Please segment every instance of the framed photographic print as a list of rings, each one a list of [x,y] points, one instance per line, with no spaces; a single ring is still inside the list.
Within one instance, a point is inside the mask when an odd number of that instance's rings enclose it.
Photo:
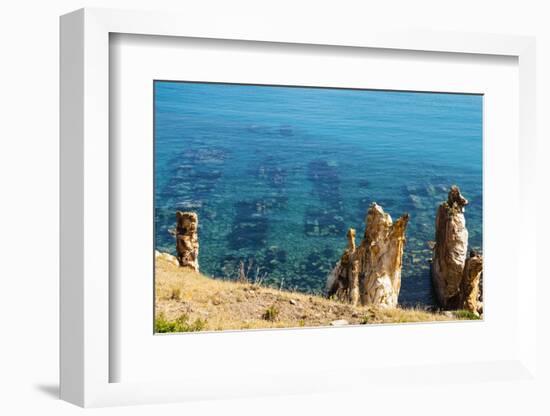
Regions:
[[[482,317],[482,95],[266,85],[253,85],[154,80],[155,239],[155,323],[157,332],[188,332],[210,330],[278,328],[469,319]],[[437,304],[448,310],[444,313],[435,310]]]
[[[61,17],[61,242],[61,396],[81,406],[145,403],[227,397],[382,388],[384,383],[399,378],[404,386],[438,377],[475,383],[485,380],[524,380],[534,369],[535,324],[524,317],[533,314],[536,273],[530,269],[535,218],[524,214],[533,196],[534,40],[515,36],[383,32],[374,29],[336,33],[313,27],[309,32],[243,20],[238,34],[230,22],[205,22],[166,14],[86,9]],[[511,215],[523,222],[519,227],[504,227]],[[514,252],[509,251],[509,240],[519,241]]]

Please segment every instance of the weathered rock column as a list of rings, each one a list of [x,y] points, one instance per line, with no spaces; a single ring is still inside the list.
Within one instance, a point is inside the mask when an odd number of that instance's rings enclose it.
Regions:
[[[483,264],[482,256],[472,250],[465,263],[462,280],[461,287],[462,308],[471,312],[473,312],[479,315],[482,311],[482,306],[480,296],[480,282],[482,274]]]
[[[354,260],[351,265],[350,276],[350,292],[349,299],[350,297],[350,302],[353,306],[357,306],[359,304],[360,298],[359,275],[360,272],[359,267],[359,260]]]
[[[177,258],[180,266],[185,267],[189,267],[196,271],[199,271],[198,256],[199,252],[198,229],[198,217],[196,213],[192,212],[182,212],[178,211],[176,214],[177,223],[176,230],[176,244]]]
[[[350,229],[348,233],[348,247],[327,279],[327,291],[329,297],[333,296],[340,300],[355,304],[360,303],[380,307],[397,307],[401,281],[401,275],[402,259],[405,241],[405,233],[409,215],[404,215],[394,223],[389,214],[385,213],[379,205],[373,203],[367,213],[365,235],[359,247],[355,248],[355,230]]]
[[[363,283],[361,296],[363,305],[371,305],[379,307],[397,307],[401,284],[402,257],[405,243],[405,234],[409,216],[405,214],[394,223],[389,214],[385,213],[379,205],[373,203],[367,212],[365,236],[357,252]]]
[[[359,278],[358,263],[354,259],[354,255],[356,250],[355,239],[356,232],[352,227],[347,232],[348,245],[341,258],[327,279],[327,291],[329,297],[333,297],[339,300],[352,303],[352,292],[354,297],[358,299],[354,300],[357,304],[359,296]]]
[[[435,228],[436,232],[432,263],[432,279],[437,299],[442,308],[455,309],[460,307],[461,298],[460,294],[461,284],[467,252],[468,234],[465,223],[464,208],[469,202],[461,194],[458,186],[452,186],[447,200],[440,205],[437,212]]]

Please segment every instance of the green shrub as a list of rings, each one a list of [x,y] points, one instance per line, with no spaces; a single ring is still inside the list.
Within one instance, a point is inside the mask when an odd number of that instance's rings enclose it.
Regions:
[[[458,310],[454,312],[453,311],[454,316],[459,319],[468,320],[479,320],[480,318],[478,315],[470,311],[466,310]]]
[[[155,320],[155,332],[158,333],[189,332],[195,332],[204,330],[206,326],[207,321],[200,318],[198,318],[193,322],[189,322],[189,316],[185,313],[180,315],[179,317],[172,321],[166,319],[163,313],[160,313]]]
[[[186,332],[195,332],[204,330],[206,326],[207,321],[200,318],[197,318],[193,323],[189,325],[187,331],[183,331]]]
[[[263,319],[272,322],[276,320],[279,314],[279,311],[274,304],[268,308],[266,310],[262,316]]]

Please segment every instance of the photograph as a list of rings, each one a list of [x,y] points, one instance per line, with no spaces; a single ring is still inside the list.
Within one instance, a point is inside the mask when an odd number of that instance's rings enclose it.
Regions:
[[[290,85],[264,85],[154,80],[154,152],[154,333],[320,327],[472,320],[483,319],[483,94],[380,90]]]

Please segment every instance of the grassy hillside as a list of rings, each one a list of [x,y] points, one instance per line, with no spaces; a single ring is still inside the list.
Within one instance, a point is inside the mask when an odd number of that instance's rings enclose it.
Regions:
[[[345,320],[349,324],[393,323],[408,322],[443,321],[474,318],[469,314],[459,311],[455,313],[434,313],[416,309],[404,309],[400,308],[380,310],[360,306],[356,307],[321,297],[294,292],[283,291],[253,284],[214,279],[178,266],[169,255],[162,255],[156,258],[156,332],[179,332],[292,327],[305,327],[339,325],[338,320]]]

